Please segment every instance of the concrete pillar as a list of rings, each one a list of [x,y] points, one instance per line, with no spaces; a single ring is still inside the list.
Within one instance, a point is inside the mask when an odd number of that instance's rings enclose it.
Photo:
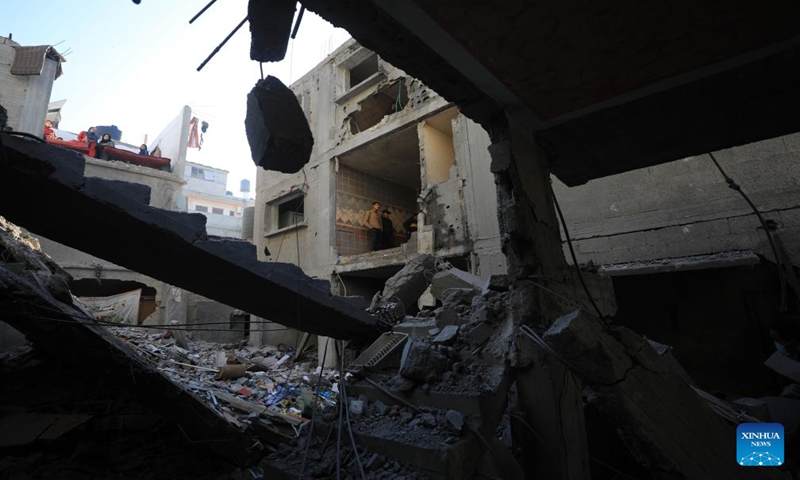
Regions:
[[[502,242],[512,286],[510,308],[515,328],[526,324],[541,334],[559,317],[574,308],[558,297],[572,297],[569,285],[573,278],[566,274],[568,266],[564,258],[546,160],[531,133],[518,129],[511,114],[498,117],[490,133],[492,144],[489,148],[492,159],[491,169],[495,176],[498,192],[498,212]],[[544,352],[520,335],[516,336],[507,356],[518,387],[520,406],[530,423],[548,446],[530,450],[525,457],[526,477],[568,480],[590,479],[589,461],[580,385],[552,355]]]

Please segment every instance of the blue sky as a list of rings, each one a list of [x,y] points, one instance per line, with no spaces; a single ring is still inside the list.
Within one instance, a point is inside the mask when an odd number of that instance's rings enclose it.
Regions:
[[[67,99],[60,128],[78,133],[92,125],[117,125],[123,132],[123,141],[139,145],[147,133],[151,141],[187,104],[210,125],[202,151],[191,151],[189,160],[229,170],[228,188],[238,195],[240,179],[248,178],[254,187],[256,169],[251,159],[244,131],[246,96],[260,76],[258,63],[249,60],[249,24],[245,25],[200,72],[195,71],[205,58],[247,14],[246,0],[219,0],[190,26],[188,22],[209,0],[143,0],[138,6],[129,0],[78,0],[69,2],[33,0],[2,0],[3,12],[0,18],[0,35],[13,34],[13,39],[23,45],[54,45],[59,52],[70,51],[63,66],[65,74],[55,82],[51,101]],[[291,43],[285,61],[264,65],[264,74],[278,77],[287,85],[307,72],[350,36],[344,31],[306,11],[297,39]]]

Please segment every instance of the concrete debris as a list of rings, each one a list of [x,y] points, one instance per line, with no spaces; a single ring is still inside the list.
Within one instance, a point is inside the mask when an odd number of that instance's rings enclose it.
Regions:
[[[504,292],[509,291],[511,284],[509,276],[505,274],[500,274],[498,275],[492,275],[489,280],[487,287],[487,289],[491,291]]]
[[[457,325],[461,323],[461,319],[457,313],[453,310],[448,308],[441,308],[436,310],[435,319],[436,317],[436,327],[443,328],[450,325]]]
[[[333,405],[337,398],[334,387],[337,373],[331,370],[324,372],[316,399],[313,394],[318,376],[310,363],[294,363],[295,354],[291,349],[281,352],[279,347],[257,348],[232,346],[220,351],[220,344],[198,341],[191,342],[188,350],[178,348],[173,340],[158,334],[149,334],[136,328],[120,327],[114,331],[120,338],[135,348],[136,352],[176,383],[203,400],[208,406],[234,425],[240,425],[242,430],[250,429],[266,443],[278,444],[289,441],[297,436],[297,429],[308,423],[307,418],[315,400],[321,406]],[[241,360],[247,363],[228,363],[231,359]],[[254,365],[260,365],[261,369],[253,371]],[[217,367],[222,361],[227,362],[221,367]]]
[[[444,327],[441,331],[432,341],[435,344],[450,346],[454,344],[458,336],[459,331],[459,327],[455,325],[449,325]]]
[[[451,288],[443,291],[442,304],[443,308],[448,308],[454,310],[458,307],[463,306],[470,307],[474,297],[476,297],[480,292],[473,288]]]
[[[250,25],[251,39],[250,58],[255,61],[262,62],[277,62],[284,59],[286,53],[292,27],[296,6],[296,2],[288,0],[272,0],[268,2],[256,0],[249,0],[248,5],[248,20]]]
[[[478,277],[465,271],[454,268],[450,268],[436,273],[432,278],[431,283],[431,293],[440,301],[444,299],[444,292],[449,289],[456,288],[465,288],[474,289],[478,293],[482,292],[486,282]]]
[[[732,461],[735,429],[723,422],[701,398],[642,337],[625,328],[605,329],[600,322],[576,311],[557,320],[543,336],[546,342],[594,392],[594,403],[605,416],[615,419],[615,427],[639,464],[646,466],[658,478],[673,475],[688,479],[726,478],[733,479],[751,478],[747,472]],[[770,472],[762,478],[781,478],[779,472]]]
[[[396,302],[400,303],[405,307],[406,311],[411,311],[414,307],[420,297],[425,291],[430,283],[429,279],[433,277],[435,272],[436,257],[428,254],[422,254],[412,259],[396,274],[386,281],[381,297],[381,303],[392,302]]]
[[[431,383],[437,381],[450,367],[449,361],[447,357],[429,343],[424,340],[414,340],[409,343],[408,352],[400,370],[400,375],[405,378],[423,383]]]
[[[309,161],[314,141],[307,119],[293,92],[275,77],[269,76],[256,84],[247,97],[247,114],[245,122],[246,132],[253,160],[256,165],[268,170],[272,170],[284,173],[295,173],[301,170]],[[260,2],[268,5],[272,3]]]
[[[463,415],[459,412],[455,410],[448,410],[445,415],[447,422],[448,427],[452,429],[456,433],[460,434],[463,428],[464,424],[464,420]]]

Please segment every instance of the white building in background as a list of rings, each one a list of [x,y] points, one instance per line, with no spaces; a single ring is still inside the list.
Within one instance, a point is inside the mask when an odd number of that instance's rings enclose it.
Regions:
[[[242,218],[245,207],[254,206],[254,200],[247,198],[234,196],[232,192],[226,190],[228,171],[192,162],[187,162],[184,174],[185,184],[183,192],[187,202],[187,211],[193,213],[203,213],[207,218],[207,234],[216,236],[242,238]],[[249,192],[249,183],[245,180],[247,188]]]

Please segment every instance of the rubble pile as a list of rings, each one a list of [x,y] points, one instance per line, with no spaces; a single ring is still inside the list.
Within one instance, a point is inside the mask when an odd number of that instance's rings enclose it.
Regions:
[[[121,327],[112,329],[116,335],[134,347],[141,357],[150,363],[174,382],[204,400],[206,404],[235,426],[244,429],[253,427],[258,437],[272,445],[286,442],[297,436],[308,422],[315,399],[321,406],[333,406],[337,398],[336,384],[337,372],[329,371],[322,374],[322,383],[316,385],[320,376],[312,357],[306,362],[296,362],[297,356],[292,347],[283,344],[259,348],[199,341],[184,343],[188,348],[179,347],[176,337],[183,333],[176,330],[159,333],[151,333],[135,328]]]
[[[376,295],[370,309],[377,313],[396,310],[417,311],[416,316],[393,317],[386,315],[382,319],[393,324],[392,332],[380,338],[347,367],[346,393],[352,431],[357,445],[370,453],[360,455],[370,465],[373,458],[384,466],[382,472],[364,470],[367,478],[472,478],[478,473],[500,479],[513,460],[507,448],[501,446],[496,433],[505,410],[509,377],[505,360],[499,349],[485,351],[506,317],[502,281],[490,285],[499,290],[489,290],[480,279],[462,271],[443,267],[436,257],[421,256],[388,281],[384,293]],[[331,437],[336,437],[338,417],[335,408],[326,407],[323,414],[317,415],[312,437],[304,436],[292,448],[288,445],[266,459],[263,465],[267,472],[297,473],[305,457],[312,478],[329,478],[335,455]],[[429,287],[439,307],[417,309],[416,301]],[[385,458],[407,463],[405,469],[396,472],[391,460],[385,463]],[[348,429],[346,419],[341,434],[347,440]],[[342,456],[350,458],[353,452],[348,440],[348,449]],[[493,447],[491,456],[486,446]],[[357,470],[349,472],[356,478]]]
[[[13,352],[4,352],[0,357],[0,381],[4,386],[0,391],[0,478],[19,480],[50,478],[81,480],[89,478],[112,478],[122,480],[185,478],[209,480],[251,480],[262,477],[257,469],[242,470],[209,454],[208,450],[177,423],[137,400],[134,394],[114,376],[98,374],[98,365],[86,365],[85,369],[70,368],[59,358],[30,347],[25,347]]]

